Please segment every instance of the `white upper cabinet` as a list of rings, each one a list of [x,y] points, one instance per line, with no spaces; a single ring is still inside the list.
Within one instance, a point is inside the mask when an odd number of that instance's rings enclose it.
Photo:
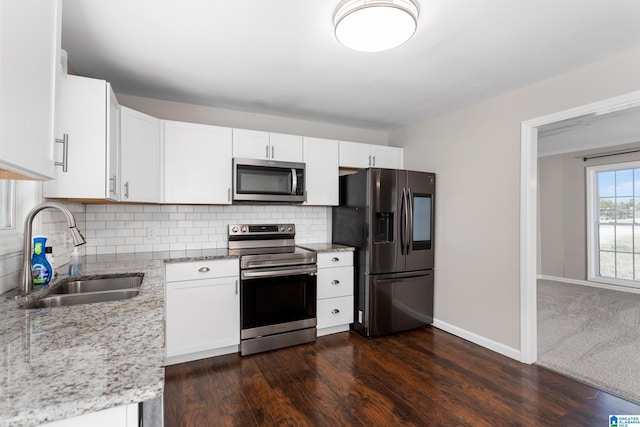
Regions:
[[[232,170],[232,129],[214,126],[164,120],[164,203],[207,204],[231,204]]]
[[[344,141],[340,141],[340,150],[339,159],[340,167],[351,168],[365,168],[372,167],[401,169],[403,166],[403,148],[375,145],[367,144]]]
[[[398,147],[383,146],[377,145],[370,145],[373,165],[372,166],[380,168],[399,169],[403,169],[403,149]]]
[[[267,132],[249,130],[239,129],[233,129],[233,157],[243,158],[268,159],[270,154],[269,147],[269,133]]]
[[[302,162],[303,158],[302,136],[273,133],[241,129],[233,129],[233,157],[283,161],[296,162]]]
[[[160,202],[161,164],[161,156],[160,120],[156,118],[123,106],[120,111],[120,157],[121,179],[118,185],[120,192],[120,200],[128,202]]]
[[[307,194],[306,205],[321,205],[330,206],[339,204],[339,168],[338,164],[339,148],[339,142],[335,140],[322,139],[318,138],[304,137],[303,144],[304,161],[306,164],[306,190]]]
[[[55,75],[59,60],[60,38],[60,2],[56,0],[0,0],[0,168],[34,178],[49,179],[53,177],[54,171],[51,149],[54,132]]]
[[[55,167],[55,180],[43,183],[43,196],[50,198],[103,199],[117,200],[118,165],[119,121],[119,106],[109,83],[103,80],[69,75],[59,77],[57,83],[55,125],[57,138],[67,140],[65,144],[54,144],[54,160],[66,164],[62,167]]]
[[[303,162],[303,136],[285,134],[271,133],[269,134],[270,150],[270,159],[275,160],[291,162]]]

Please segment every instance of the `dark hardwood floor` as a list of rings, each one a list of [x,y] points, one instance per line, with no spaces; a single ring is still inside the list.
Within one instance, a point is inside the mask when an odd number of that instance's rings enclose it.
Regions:
[[[520,363],[434,328],[425,328],[400,334],[368,340],[351,331],[318,338],[318,342],[250,356],[228,355],[167,367],[165,383],[165,426],[205,427],[209,426],[471,426],[521,425],[526,426],[608,426],[608,416],[615,414],[640,414],[640,406],[539,367]]]

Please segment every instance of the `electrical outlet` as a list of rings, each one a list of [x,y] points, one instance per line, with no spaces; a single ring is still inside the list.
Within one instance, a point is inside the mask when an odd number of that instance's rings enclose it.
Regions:
[[[151,239],[155,239],[157,235],[157,232],[156,227],[150,226],[148,227],[147,228],[147,238]]]

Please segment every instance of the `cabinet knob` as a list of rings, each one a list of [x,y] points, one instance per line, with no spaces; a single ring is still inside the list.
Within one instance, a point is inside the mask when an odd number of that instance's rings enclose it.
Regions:
[[[205,273],[210,271],[210,268],[208,267],[201,267],[198,271],[202,273]]]
[[[333,262],[339,262],[339,258],[338,257],[334,257],[330,260]]]
[[[339,309],[333,309],[331,313],[334,314],[338,314],[340,312]]]
[[[339,285],[340,283],[340,281],[338,280],[334,280],[330,283],[333,285]]]

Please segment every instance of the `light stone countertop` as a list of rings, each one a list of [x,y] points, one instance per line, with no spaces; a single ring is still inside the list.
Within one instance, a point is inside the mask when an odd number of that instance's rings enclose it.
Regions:
[[[331,243],[312,243],[308,244],[301,244],[297,246],[320,253],[323,252],[352,251],[354,251],[354,247],[339,244]]]
[[[164,392],[165,331],[164,294],[164,263],[232,258],[227,249],[119,254],[88,256],[83,259],[84,276],[96,276],[120,273],[144,273],[140,294],[133,299],[56,308],[24,309],[18,305],[30,299],[15,300],[15,290],[0,296],[0,427],[28,427],[127,404],[141,402],[155,398]],[[298,245],[317,252],[352,251],[352,247],[329,243]],[[51,289],[66,277],[60,276],[49,285]],[[41,296],[49,290],[34,291],[33,296]]]
[[[140,294],[134,298],[127,300],[54,308],[32,309],[19,308],[13,291],[0,296],[0,426],[25,427],[155,398],[163,393],[164,383],[165,336],[164,299],[164,262],[228,258],[227,249],[214,250],[87,256],[83,260],[84,275],[139,272],[144,273]],[[50,287],[64,278],[60,276]]]

